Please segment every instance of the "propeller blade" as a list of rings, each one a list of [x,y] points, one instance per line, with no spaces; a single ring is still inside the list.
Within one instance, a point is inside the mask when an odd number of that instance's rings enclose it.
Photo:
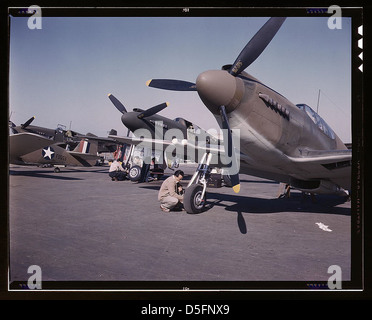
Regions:
[[[241,52],[233,64],[229,72],[231,75],[236,76],[245,69],[258,58],[263,51],[273,38],[285,20],[287,18],[281,17],[272,17],[267,21],[248,43]]]
[[[9,121],[9,127],[11,130],[13,134],[15,134],[19,132],[15,129],[16,125],[10,120]]]
[[[35,116],[32,117],[23,124],[21,124],[22,129],[24,129],[30,125],[33,121],[35,118]]]
[[[220,113],[222,121],[222,128],[227,130],[224,129],[224,141],[225,153],[227,150],[227,156],[231,159],[231,163],[229,167],[232,167],[234,164],[236,169],[238,166],[234,148],[233,144],[231,131],[226,112],[225,106],[220,106]],[[240,186],[239,173],[231,174],[230,172],[230,176],[233,189],[235,193],[239,193],[240,189]],[[227,131],[227,136],[226,138],[225,134],[226,130]]]
[[[196,84],[189,82],[180,80],[164,79],[151,79],[146,82],[146,85],[150,87],[167,90],[180,91],[196,91]]]
[[[137,117],[140,119],[151,116],[157,113],[166,108],[169,104],[170,103],[167,102],[160,104],[156,106],[150,108],[140,113]]]
[[[124,114],[124,113],[128,112],[127,111],[123,104],[115,97],[110,93],[109,95],[108,93],[108,96],[111,101],[114,105],[120,112]]]

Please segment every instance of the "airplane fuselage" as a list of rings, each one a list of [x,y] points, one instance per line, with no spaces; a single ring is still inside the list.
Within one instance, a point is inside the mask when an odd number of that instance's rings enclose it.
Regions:
[[[211,143],[216,145],[219,141],[214,137],[194,124],[181,118],[174,120],[156,114],[146,118],[138,118],[138,115],[141,114],[141,108],[140,111],[134,111],[123,114],[121,118],[123,124],[137,136],[143,134],[148,138],[171,140],[175,138],[179,140],[185,140],[194,141],[198,138],[198,142],[203,142],[203,138],[207,144]]]
[[[176,129],[183,134],[183,139],[187,138],[187,132],[186,127],[175,121],[165,117],[158,115],[153,115],[149,118],[145,118],[139,119],[138,116],[142,111],[134,111],[123,114],[121,118],[122,122],[128,129],[134,133],[138,130],[144,129],[150,132],[152,138],[155,138],[155,133],[157,133],[161,136],[165,135],[166,131],[172,129]]]
[[[240,134],[240,143],[239,150],[241,154],[241,165],[240,172],[255,175],[269,179],[285,182],[298,182],[316,180],[322,176],[322,171],[329,175],[329,170],[320,164],[305,166],[293,161],[304,156],[307,152],[319,152],[333,150],[347,150],[347,148],[333,131],[318,115],[314,114],[314,121],[309,114],[312,109],[305,105],[297,106],[277,92],[247,73],[243,72],[234,78],[225,70],[211,70],[200,74],[197,80],[197,91],[203,102],[214,115],[220,124],[221,120],[219,112],[219,106],[225,106],[231,129],[238,129]],[[350,188],[350,173],[335,182],[345,188]]]

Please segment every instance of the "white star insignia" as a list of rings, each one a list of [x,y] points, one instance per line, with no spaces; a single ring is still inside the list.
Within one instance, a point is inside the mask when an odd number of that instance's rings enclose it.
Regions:
[[[43,157],[45,158],[49,158],[49,160],[51,160],[53,156],[54,152],[55,153],[49,146],[48,148],[44,148],[43,151]]]

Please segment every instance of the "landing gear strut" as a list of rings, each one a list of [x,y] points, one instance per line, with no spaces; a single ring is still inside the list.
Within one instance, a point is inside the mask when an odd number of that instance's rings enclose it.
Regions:
[[[184,199],[183,204],[186,211],[193,214],[201,212],[204,208],[206,200],[206,192],[207,182],[210,176],[210,167],[209,165],[212,157],[212,153],[206,152],[203,156],[198,166],[185,191]]]

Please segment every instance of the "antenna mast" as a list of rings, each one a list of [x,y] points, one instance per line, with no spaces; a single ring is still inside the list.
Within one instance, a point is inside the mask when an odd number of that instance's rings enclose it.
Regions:
[[[318,95],[317,108],[317,112],[319,115],[318,110],[319,106],[320,94],[320,90],[319,88]]]

